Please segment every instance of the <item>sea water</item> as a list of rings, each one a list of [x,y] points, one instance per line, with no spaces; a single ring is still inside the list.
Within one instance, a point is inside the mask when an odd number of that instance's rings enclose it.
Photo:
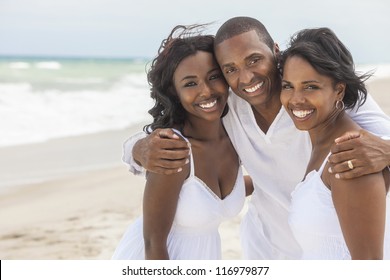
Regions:
[[[35,142],[40,142],[55,138],[92,133],[108,130],[122,129],[133,124],[150,123],[152,119],[147,112],[153,105],[145,73],[150,65],[150,59],[130,59],[42,58],[2,57],[0,61],[0,147],[11,146]],[[390,77],[390,64],[381,65],[361,65],[360,71],[376,70],[374,78]]]
[[[147,124],[152,120],[147,112],[153,105],[146,77],[146,71],[150,61],[137,59],[86,59],[42,58],[14,58],[0,58],[0,147],[45,141],[54,138],[85,134],[108,130],[122,129],[133,124],[143,123]]]

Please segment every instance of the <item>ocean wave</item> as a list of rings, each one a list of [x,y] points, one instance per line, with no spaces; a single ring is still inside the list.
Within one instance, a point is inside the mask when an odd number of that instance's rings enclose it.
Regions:
[[[27,62],[22,62],[16,61],[18,62],[10,62],[8,65],[9,68],[14,69],[29,69],[31,66],[31,64]]]
[[[29,83],[12,84],[0,83],[0,130],[3,134],[0,138],[0,146],[10,146],[28,143],[40,142],[55,138],[93,133],[106,130],[121,129],[140,122],[147,122],[149,118],[147,111],[152,107],[152,102],[149,96],[147,88],[134,88],[127,85],[121,86],[117,85],[106,91],[89,90],[69,91],[49,90],[35,91]]]
[[[97,77],[83,78],[77,78],[63,77],[59,77],[55,79],[56,82],[68,84],[77,85],[90,85],[103,84],[105,81],[105,79]]]
[[[361,73],[364,73],[373,71],[373,74],[368,81],[369,82],[378,79],[389,78],[390,76],[390,64],[366,64],[362,65],[358,65],[356,66],[356,70]]]
[[[41,62],[37,62],[33,65],[37,68],[40,69],[54,70],[58,70],[62,68],[62,64],[56,61],[43,61]]]

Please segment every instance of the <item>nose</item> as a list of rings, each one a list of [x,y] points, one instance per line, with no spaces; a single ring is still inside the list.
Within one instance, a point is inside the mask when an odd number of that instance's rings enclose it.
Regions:
[[[305,97],[302,91],[296,90],[292,91],[291,90],[290,97],[289,103],[296,105],[301,104],[305,102]]]
[[[251,83],[254,76],[254,75],[251,70],[246,69],[242,69],[239,74],[239,82],[243,84],[249,84]]]
[[[211,86],[207,83],[202,83],[200,95],[203,97],[207,97],[206,98],[210,96],[212,92],[212,90]]]

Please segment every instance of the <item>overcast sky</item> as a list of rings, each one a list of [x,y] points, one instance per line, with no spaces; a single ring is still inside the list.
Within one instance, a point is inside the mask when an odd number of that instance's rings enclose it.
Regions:
[[[390,62],[390,0],[233,0],[195,0],[189,1],[175,0],[25,0],[0,0],[0,55],[119,57],[144,57],[149,58],[154,56],[162,40],[176,24],[206,23],[215,22],[213,32],[228,18],[242,15],[255,17],[264,23],[275,40],[283,47],[291,34],[303,28],[327,26],[334,30],[351,51],[357,63],[371,63]]]

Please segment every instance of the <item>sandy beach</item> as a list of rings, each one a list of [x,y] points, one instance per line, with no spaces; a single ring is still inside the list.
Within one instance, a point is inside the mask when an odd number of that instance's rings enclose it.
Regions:
[[[36,259],[40,260],[53,259],[109,259],[127,226],[141,213],[141,208],[144,179],[132,175],[121,161],[122,151],[122,144],[128,136],[142,128],[141,124],[127,129],[52,140],[42,143],[0,148],[0,259]],[[242,214],[233,220],[223,224],[221,231],[224,259],[240,259],[240,250],[238,232]],[[386,97],[390,83],[390,78],[375,80],[369,83],[369,91],[384,111],[390,115],[390,98]]]
[[[81,136],[57,139],[46,142],[5,148],[0,148],[0,165],[2,170],[0,174],[0,259],[110,259],[113,252],[127,226],[141,213],[144,178],[132,175],[121,161],[122,151],[122,144],[131,134],[143,128],[141,124],[124,130],[99,133]],[[229,259],[239,258],[238,227],[239,217],[223,225],[224,238],[229,241],[224,243],[224,256]]]

